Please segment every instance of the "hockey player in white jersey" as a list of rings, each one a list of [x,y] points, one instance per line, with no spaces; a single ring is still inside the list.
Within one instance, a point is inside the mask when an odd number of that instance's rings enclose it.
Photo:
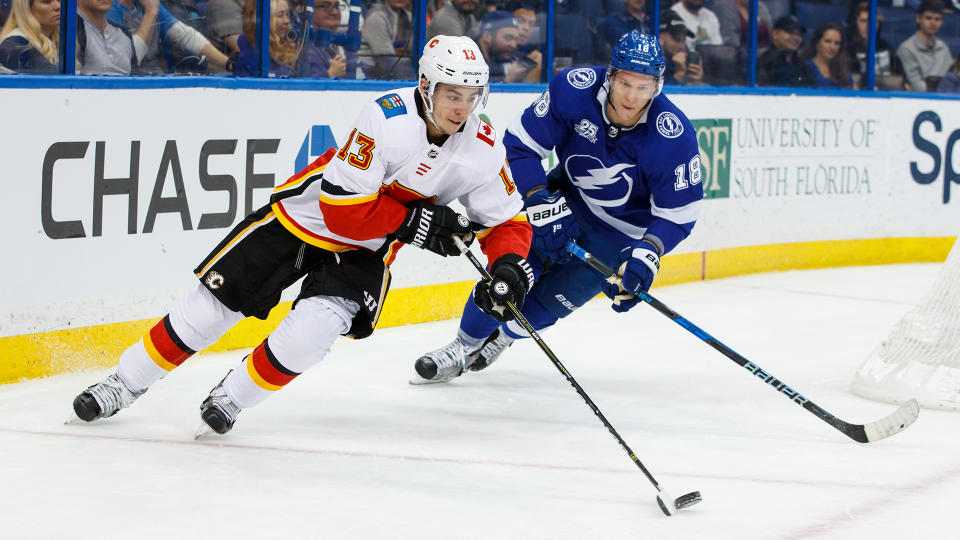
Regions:
[[[364,107],[342,148],[330,150],[276,189],[269,204],[247,217],[194,269],[201,285],[121,356],[115,373],[80,393],[74,401],[74,411],[85,422],[111,416],[141,396],[149,387],[194,354],[210,345],[245,316],[265,319],[286,288],[305,276],[300,295],[279,326],[216,385],[201,405],[202,428],[226,434],[241,410],[258,404],[325,357],[338,335],[363,338],[373,332],[390,283],[389,267],[404,242],[444,256],[460,254],[454,236],[469,244],[476,234],[500,288],[478,283],[476,295],[503,309],[507,300],[520,304],[534,277],[526,260],[532,234],[505,159],[505,150],[492,127],[473,112],[486,101],[488,69],[476,44],[467,37],[437,36],[427,44],[419,64],[420,86],[390,91]],[[467,212],[463,217],[446,205],[458,200]]]
[[[684,114],[662,92],[665,60],[657,37],[633,31],[623,36],[612,52],[609,65],[564,70],[553,79],[547,90],[512,122],[504,137],[507,155],[535,235],[529,258],[538,278],[521,312],[537,331],[550,327],[601,292],[612,298],[615,311],[626,312],[639,301],[635,293],[648,290],[658,272],[660,258],[689,235],[697,219],[703,195],[700,158],[695,130]],[[487,316],[486,298],[475,296],[466,302],[457,338],[452,342],[415,360],[416,383],[448,381],[468,370],[477,371],[491,364],[515,339],[528,336],[509,312]],[[619,269],[619,281],[610,284],[585,264],[569,257],[565,244],[573,239],[610,266]],[[546,176],[540,161],[555,151],[560,164]]]

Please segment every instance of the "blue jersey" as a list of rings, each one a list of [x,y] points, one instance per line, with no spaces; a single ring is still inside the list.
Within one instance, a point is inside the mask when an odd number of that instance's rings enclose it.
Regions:
[[[560,162],[550,178],[559,177],[571,209],[577,217],[622,245],[637,245],[645,235],[657,238],[666,254],[689,235],[698,216],[703,196],[701,163],[695,131],[686,116],[662,93],[653,100],[636,126],[624,127],[611,124],[606,115],[607,87],[604,67],[565,69],[552,80],[547,91],[512,122],[504,137],[508,160],[521,194],[548,183],[541,162],[555,149]]]

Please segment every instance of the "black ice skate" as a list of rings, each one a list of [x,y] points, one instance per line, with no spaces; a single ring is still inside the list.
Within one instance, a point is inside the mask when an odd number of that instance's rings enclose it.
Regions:
[[[145,393],[146,389],[136,392],[131,391],[122,381],[115,372],[104,380],[87,388],[74,399],[73,404],[74,411],[81,420],[88,422],[101,418],[111,417],[121,409],[128,407],[139,397]]]
[[[447,382],[461,375],[475,359],[475,353],[467,352],[459,339],[455,339],[453,342],[439,349],[426,353],[415,361],[415,374],[409,382],[416,385]]]
[[[498,328],[485,340],[478,352],[474,353],[475,360],[466,367],[470,371],[479,371],[484,369],[494,362],[515,340],[507,335]]]
[[[199,439],[208,432],[207,428],[221,435],[226,433],[232,429],[237,416],[241,410],[239,406],[232,402],[223,389],[223,380],[217,386],[213,388],[207,398],[202,402],[200,409],[203,422],[195,433],[195,438]]]

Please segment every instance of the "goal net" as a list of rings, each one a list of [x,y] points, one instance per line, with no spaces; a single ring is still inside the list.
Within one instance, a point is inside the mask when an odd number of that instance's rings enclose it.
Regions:
[[[935,283],[924,298],[894,326],[889,335],[870,355],[854,376],[851,385],[852,392],[867,398],[897,403],[916,398],[923,407],[960,410],[960,241],[956,241],[938,275]]]

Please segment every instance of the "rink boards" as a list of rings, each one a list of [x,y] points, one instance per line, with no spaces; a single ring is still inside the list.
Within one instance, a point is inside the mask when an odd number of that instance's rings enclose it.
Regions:
[[[358,91],[236,90],[218,88],[0,90],[8,107],[6,143],[2,146],[7,206],[1,231],[8,261],[0,270],[4,287],[0,302],[0,383],[113,364],[118,353],[135,340],[184,293],[197,285],[190,270],[247,212],[265,203],[272,188],[331,146],[342,143],[360,106],[389,92]],[[656,286],[749,273],[791,269],[943,260],[960,228],[960,101],[918,98],[705,94],[672,95],[697,128],[706,197],[694,234],[665,259]],[[475,275],[467,261],[441,258],[407,247],[393,267],[393,290],[385,305],[380,327],[456,317]],[[265,321],[245,320],[212,348],[218,350],[254,346],[290,308],[286,301]],[[533,93],[493,93],[485,112],[501,133],[520,110],[538,97]]]

